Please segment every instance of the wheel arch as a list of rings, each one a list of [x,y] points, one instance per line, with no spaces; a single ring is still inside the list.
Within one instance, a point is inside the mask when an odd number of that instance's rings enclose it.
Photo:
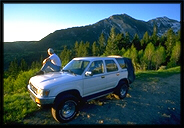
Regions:
[[[119,81],[117,85],[114,90],[115,94],[117,91],[123,83],[127,84],[129,88],[129,83],[127,78],[124,78],[120,80]]]
[[[82,98],[79,91],[75,89],[71,89],[73,90],[69,90],[59,93],[56,97],[54,101],[54,103],[60,99],[64,96],[69,95],[75,96],[80,102]]]
[[[117,86],[121,85],[122,83],[126,83],[129,87],[129,82],[127,78],[124,78],[119,81]]]

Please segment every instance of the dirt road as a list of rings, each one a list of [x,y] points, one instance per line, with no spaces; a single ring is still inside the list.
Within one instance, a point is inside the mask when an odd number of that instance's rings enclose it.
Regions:
[[[135,80],[135,82],[131,84],[127,97],[125,99],[121,100],[116,97],[116,95],[109,95],[89,102],[84,104],[80,110],[76,118],[68,123],[61,124],[55,121],[52,116],[50,108],[42,109],[26,117],[23,121],[24,124],[48,125],[68,125],[73,124],[71,125],[96,124],[120,124],[118,125],[134,124],[180,124],[180,83],[180,74],[176,74],[171,76],[164,78],[155,77],[144,80],[146,81],[139,80]]]

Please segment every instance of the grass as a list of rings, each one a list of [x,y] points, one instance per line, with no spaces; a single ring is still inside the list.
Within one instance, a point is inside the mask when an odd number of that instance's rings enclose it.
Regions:
[[[181,72],[180,68],[182,67],[178,66],[177,67],[169,68],[169,69],[154,71],[156,70],[142,71],[135,72],[136,76],[136,79],[143,80],[150,80],[154,77],[167,77],[171,75],[180,73]]]

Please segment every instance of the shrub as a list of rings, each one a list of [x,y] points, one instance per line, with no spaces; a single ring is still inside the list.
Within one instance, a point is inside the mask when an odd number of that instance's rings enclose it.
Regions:
[[[19,73],[16,79],[14,77],[10,76],[8,78],[4,78],[4,98],[4,102],[3,106],[4,110],[3,116],[4,120],[4,124],[20,123],[23,118],[28,114],[32,112],[37,110],[38,108],[35,103],[34,103],[30,97],[28,92],[27,91],[27,85],[30,78],[31,77],[39,70],[37,69],[33,69],[35,70],[23,71],[19,72]]]
[[[37,69],[33,69],[35,70],[24,71],[20,71],[20,72],[17,77],[16,80],[14,77],[10,76],[8,78],[4,78],[4,93],[5,95],[8,94],[20,93],[28,91],[27,90],[27,86],[29,79],[39,70]]]
[[[29,93],[27,92],[23,92],[25,93],[19,93],[11,95],[8,95],[4,96],[4,111],[3,116],[4,120],[4,124],[9,124],[18,123],[22,122],[22,119],[28,114],[34,111],[38,110],[38,108],[34,102],[33,102],[29,96]]]

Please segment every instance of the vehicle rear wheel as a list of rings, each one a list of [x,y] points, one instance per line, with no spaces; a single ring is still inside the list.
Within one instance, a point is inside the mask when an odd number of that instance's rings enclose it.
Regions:
[[[67,122],[71,120],[75,117],[78,112],[78,102],[77,98],[76,98],[72,95],[67,95],[63,97],[60,100],[56,101],[56,102],[52,108],[51,109],[52,115],[56,121],[60,122],[62,123]]]
[[[119,98],[121,99],[125,98],[128,92],[128,85],[125,83],[123,83],[120,87],[117,94],[118,94]]]

